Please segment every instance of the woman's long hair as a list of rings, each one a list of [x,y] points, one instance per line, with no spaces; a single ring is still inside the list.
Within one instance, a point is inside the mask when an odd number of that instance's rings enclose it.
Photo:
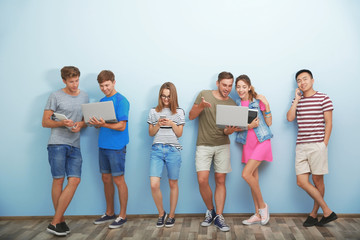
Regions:
[[[249,95],[249,101],[253,101],[254,98],[256,98],[257,94],[255,91],[254,87],[251,85],[251,81],[249,77],[247,75],[243,74],[244,75],[241,75],[236,78],[235,87],[237,86],[238,81],[242,81],[246,83],[250,88]]]
[[[170,97],[169,102],[170,106],[169,106],[172,113],[174,114],[177,112],[177,108],[179,107],[178,101],[176,88],[174,84],[170,82],[165,82],[161,87],[159,91],[158,104],[159,105],[155,108],[156,112],[161,112],[164,107],[161,97],[164,89],[168,89],[170,92]]]

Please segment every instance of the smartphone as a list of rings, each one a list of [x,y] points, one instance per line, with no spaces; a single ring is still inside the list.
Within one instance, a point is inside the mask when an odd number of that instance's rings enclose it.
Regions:
[[[160,119],[165,119],[166,117],[166,115],[160,115]]]

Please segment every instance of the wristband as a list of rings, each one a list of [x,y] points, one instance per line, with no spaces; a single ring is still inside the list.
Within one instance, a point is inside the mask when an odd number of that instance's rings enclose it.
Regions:
[[[265,115],[271,114],[271,111],[267,112],[265,112]]]

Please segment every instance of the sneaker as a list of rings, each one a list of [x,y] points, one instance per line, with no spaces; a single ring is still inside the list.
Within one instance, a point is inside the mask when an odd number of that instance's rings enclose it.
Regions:
[[[168,217],[165,224],[165,227],[173,227],[175,223],[175,218]]]
[[[65,230],[67,234],[70,233],[70,229],[66,223],[65,221],[60,223],[61,224],[63,229]]]
[[[108,226],[111,229],[119,228],[120,227],[127,222],[127,218],[123,219],[122,217],[118,217],[117,219],[116,217],[116,220]]]
[[[269,210],[269,208],[267,204],[265,202],[266,207],[265,205],[265,208],[261,209],[259,209],[259,213],[261,218],[261,222],[260,220],[261,225],[266,225],[270,219]]]
[[[327,217],[325,217],[323,216],[320,221],[315,225],[319,226],[323,226],[328,223],[337,219],[338,218],[335,212],[333,212]]]
[[[55,226],[50,223],[47,228],[47,231],[57,236],[65,236],[67,235],[66,231],[62,226],[60,223],[56,224],[56,226]]]
[[[100,224],[107,222],[114,221],[112,220],[116,219],[116,215],[115,214],[111,216],[108,216],[105,212],[105,214],[100,217],[100,218],[95,220],[94,223],[95,224],[97,225]]]
[[[222,231],[224,231],[225,232],[230,230],[230,227],[225,223],[225,219],[224,219],[223,215],[216,215],[214,222],[214,225]]]
[[[311,217],[313,216],[308,216],[304,223],[303,224],[304,227],[310,227],[314,226],[318,224],[318,219],[316,218]]]
[[[261,218],[257,215],[256,214],[252,215],[249,219],[245,220],[244,220],[241,222],[245,225],[248,225],[257,224],[261,222]]]
[[[164,210],[164,212],[163,216],[159,217],[157,222],[156,227],[164,227],[166,218],[167,216],[166,212]]]
[[[211,225],[214,220],[216,216],[216,213],[214,209],[210,210],[207,210],[206,213],[204,221],[201,223],[201,227],[202,226],[206,227]]]

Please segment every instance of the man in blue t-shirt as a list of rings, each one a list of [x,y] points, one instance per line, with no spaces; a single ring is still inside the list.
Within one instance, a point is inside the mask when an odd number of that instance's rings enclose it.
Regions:
[[[100,224],[111,221],[109,228],[117,228],[122,226],[127,221],[126,214],[126,210],[128,198],[128,191],[124,176],[125,170],[125,164],[126,146],[129,142],[128,125],[129,102],[126,98],[115,90],[115,82],[116,84],[114,73],[108,70],[104,70],[99,73],[97,79],[101,90],[106,96],[99,101],[113,101],[116,116],[118,123],[107,123],[101,118],[99,119],[91,118],[88,123],[100,128],[99,139],[98,143],[99,147],[99,164],[105,191],[106,207],[107,205],[105,214],[98,219],[94,221],[94,224]],[[117,218],[114,212],[114,182],[118,189],[120,205],[120,213]]]

